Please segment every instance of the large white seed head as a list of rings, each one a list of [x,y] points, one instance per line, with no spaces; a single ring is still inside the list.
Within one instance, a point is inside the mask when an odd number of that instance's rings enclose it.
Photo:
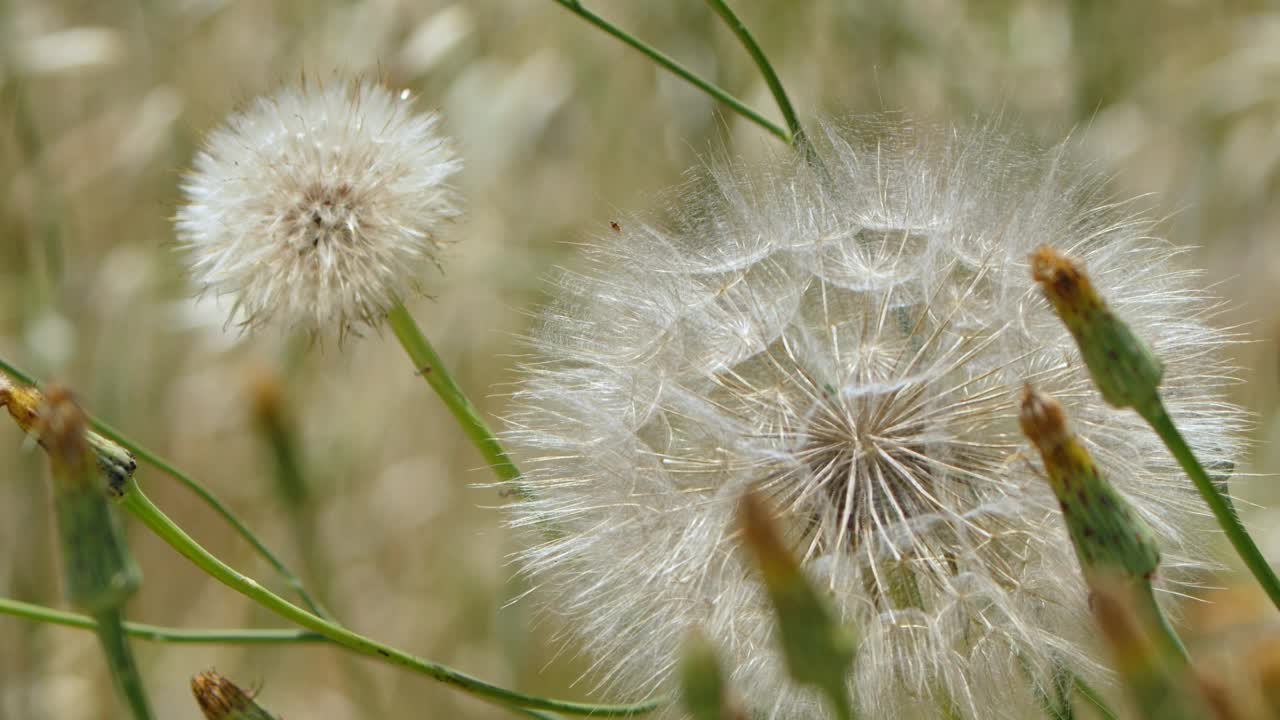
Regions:
[[[183,185],[186,203],[178,209],[175,227],[194,279],[203,289],[233,298],[232,316],[251,329],[271,323],[319,334],[342,334],[373,326],[398,299],[417,288],[421,273],[438,258],[441,227],[459,213],[449,180],[461,167],[448,141],[438,133],[436,114],[415,113],[407,92],[395,94],[374,82],[334,80],[318,84],[303,84],[257,100],[210,134]]]
[[[824,716],[819,698],[786,682],[770,609],[736,536],[735,507],[749,486],[769,494],[791,547],[860,638],[850,686],[862,708],[877,718],[932,717],[951,707],[965,718],[1031,718],[1060,668],[1099,681],[1085,588],[1054,499],[1017,427],[1017,393],[1027,380],[1059,399],[1100,465],[1160,536],[1164,584],[1194,581],[1205,525],[1196,496],[1155,437],[1133,413],[1109,409],[1096,395],[1070,338],[1035,289],[1027,265],[1031,249],[1047,242],[1083,260],[1106,298],[1168,364],[1164,392],[1171,411],[1207,464],[1230,468],[1243,415],[1219,396],[1230,375],[1217,351],[1231,337],[1205,322],[1214,303],[1174,261],[1175,249],[1144,234],[1151,224],[1100,192],[1098,179],[1068,167],[1062,150],[1027,152],[986,132],[933,131],[863,124],[865,134],[830,127],[817,142],[825,173],[784,155],[756,167],[726,167],[677,191],[668,221],[627,220],[586,251],[586,270],[558,274],[551,303],[533,334],[531,354],[507,433],[527,474],[519,482],[532,499],[511,504],[511,522],[530,537],[520,558],[591,658],[599,685],[631,696],[670,690],[676,651],[688,628],[698,626],[721,647],[736,690],[760,717],[794,719]]]

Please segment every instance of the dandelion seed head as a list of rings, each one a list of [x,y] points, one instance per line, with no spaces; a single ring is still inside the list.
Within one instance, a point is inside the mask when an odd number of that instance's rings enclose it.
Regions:
[[[1055,500],[1017,426],[1017,395],[1027,381],[1060,399],[1099,465],[1156,532],[1164,554],[1164,586],[1192,582],[1205,563],[1203,511],[1176,466],[1139,418],[1101,403],[1068,335],[1033,286],[1028,255],[1046,242],[1083,259],[1104,297],[1165,359],[1165,400],[1205,462],[1229,464],[1238,454],[1243,413],[1220,398],[1232,375],[1218,352],[1233,336],[1209,323],[1215,305],[1135,206],[1108,197],[1099,178],[1069,163],[1065,147],[1036,152],[984,130],[938,130],[860,121],[859,131],[832,125],[817,137],[825,175],[784,154],[756,166],[727,163],[673,192],[667,219],[627,218],[586,250],[583,269],[558,273],[551,302],[535,330],[507,434],[526,473],[520,482],[530,499],[512,504],[509,518],[530,540],[518,558],[590,660],[595,687],[635,697],[670,689],[680,640],[697,626],[720,647],[734,686],[754,714],[777,719],[824,717],[819,698],[788,683],[777,649],[772,613],[737,538],[736,505],[748,487],[768,495],[788,544],[860,639],[850,683],[859,704],[886,718],[930,717],[952,706],[964,717],[1029,717],[1061,668],[1092,680],[1105,680],[1091,636],[1086,594]]]
[[[232,314],[252,329],[273,323],[318,334],[344,334],[374,326],[398,299],[416,290],[425,267],[437,262],[443,225],[460,213],[449,180],[461,167],[448,141],[439,134],[436,114],[414,112],[412,99],[368,80],[304,83],[256,100],[209,135],[182,187],[186,199],[176,216],[177,235],[196,283],[204,289],[233,299]]]

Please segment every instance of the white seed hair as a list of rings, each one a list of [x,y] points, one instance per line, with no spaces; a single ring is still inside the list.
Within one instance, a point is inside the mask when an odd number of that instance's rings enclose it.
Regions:
[[[334,79],[319,83],[305,82],[256,100],[209,135],[182,187],[186,201],[176,213],[177,235],[196,283],[204,290],[233,298],[230,316],[252,330],[271,323],[319,335],[348,333],[376,326],[395,302],[417,289],[425,266],[437,263],[442,226],[460,213],[449,180],[462,167],[447,139],[439,134],[435,113],[415,113],[408,91],[395,93],[372,81]]]
[[[1234,336],[1207,323],[1216,303],[1175,260],[1178,250],[1146,234],[1152,223],[1127,204],[1107,197],[1100,179],[1066,161],[1067,148],[1032,151],[991,131],[920,129],[895,121],[859,120],[858,129],[827,125],[817,141],[823,172],[785,154],[756,165],[724,163],[674,192],[667,220],[625,219],[620,233],[605,231],[585,252],[585,270],[560,272],[531,344],[507,433],[526,475],[518,481],[530,498],[510,505],[509,518],[529,539],[518,559],[590,659],[596,687],[631,697],[671,691],[677,650],[687,630],[700,626],[717,644],[752,717],[794,719],[827,716],[817,696],[788,683],[775,639],[772,613],[738,538],[735,508],[749,486],[768,493],[792,548],[860,639],[849,687],[874,718],[932,717],[951,707],[964,718],[1025,718],[1038,714],[1037,693],[1052,695],[1054,672],[1070,671],[1096,683],[1107,679],[1095,646],[1084,585],[1054,498],[1016,424],[1017,393],[1028,380],[1061,401],[1103,470],[1154,528],[1164,552],[1162,583],[1192,582],[1206,565],[1204,513],[1188,482],[1136,414],[1107,408],[1094,391],[1069,336],[1033,286],[1027,255],[1046,242],[1083,261],[1106,298],[1168,364],[1164,391],[1170,411],[1208,465],[1226,469],[1239,453],[1243,413],[1220,397],[1232,374],[1218,351]]]

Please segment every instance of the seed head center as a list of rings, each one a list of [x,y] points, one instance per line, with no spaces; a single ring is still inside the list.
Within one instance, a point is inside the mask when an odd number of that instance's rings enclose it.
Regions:
[[[290,242],[301,254],[327,246],[343,246],[354,242],[359,219],[352,186],[345,182],[331,185],[317,182],[306,187],[298,203],[284,219],[288,225]]]

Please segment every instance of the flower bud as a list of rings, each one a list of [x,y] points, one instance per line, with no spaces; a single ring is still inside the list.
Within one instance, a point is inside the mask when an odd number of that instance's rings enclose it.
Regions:
[[[1142,410],[1155,398],[1163,373],[1163,365],[1144,341],[1137,337],[1128,326],[1109,309],[1082,268],[1050,247],[1044,246],[1031,255],[1033,276],[1076,341],[1087,367],[1104,400],[1115,407],[1133,407]]]
[[[94,455],[99,472],[106,483],[106,488],[112,496],[122,495],[137,466],[136,460],[130,452],[115,442],[91,430],[85,430],[84,437]],[[44,394],[36,388],[15,383],[0,372],[0,406],[4,406],[23,432],[36,433],[36,440],[44,447],[45,441],[37,431],[40,407],[44,401]]]
[[[215,671],[205,671],[193,677],[191,683],[193,693],[204,715],[207,720],[275,720],[270,714],[254,702],[253,697],[241,689],[228,679]]]
[[[141,581],[141,574],[128,549],[105,492],[98,464],[86,435],[85,415],[65,389],[51,388],[39,408],[35,429],[51,460],[55,514],[64,567],[65,592],[72,605],[94,615],[117,609],[136,591]]]
[[[787,550],[762,500],[749,491],[743,498],[739,511],[745,543],[761,573],[767,593],[776,612],[778,634],[789,673],[798,684],[814,686],[826,694],[839,711],[836,717],[847,717],[848,699],[847,679],[855,656],[855,642],[849,631],[837,619],[827,603],[806,578],[797,561]]]
[[[681,663],[681,680],[682,696],[685,707],[695,720],[746,720],[740,707],[729,698],[723,671],[713,643],[699,629],[687,635],[682,652]]]
[[[1068,427],[1061,405],[1027,385],[1024,389],[1019,420],[1023,431],[1039,450],[1053,490],[1057,497],[1081,566],[1087,576],[1098,571],[1118,571],[1132,578],[1146,578],[1154,573],[1159,563],[1160,553],[1149,528],[1133,511],[1129,504],[1101,474],[1088,453]]]

